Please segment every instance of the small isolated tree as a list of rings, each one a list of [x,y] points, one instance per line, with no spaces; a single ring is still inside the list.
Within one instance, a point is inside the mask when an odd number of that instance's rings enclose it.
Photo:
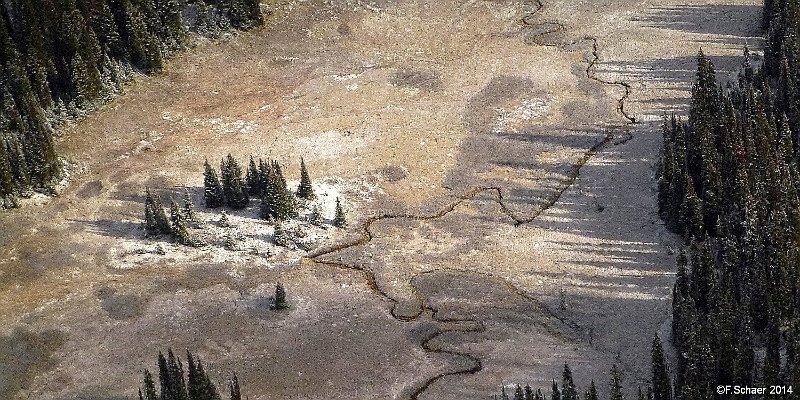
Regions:
[[[275,290],[274,307],[275,310],[281,310],[288,309],[289,305],[286,298],[286,293],[283,285],[281,282],[277,282]]]
[[[204,200],[206,208],[215,208],[223,206],[225,203],[224,192],[217,173],[211,165],[210,165],[206,159],[204,166],[205,169],[204,174]]]
[[[310,178],[305,164],[303,159],[301,157],[301,162],[300,171],[301,175],[300,178],[300,182],[296,193],[297,197],[307,199],[311,199],[315,196],[313,192],[312,183]]]
[[[344,211],[341,205],[340,199],[337,196],[336,203],[335,214],[333,222],[334,226],[339,228],[343,228],[347,225]]]

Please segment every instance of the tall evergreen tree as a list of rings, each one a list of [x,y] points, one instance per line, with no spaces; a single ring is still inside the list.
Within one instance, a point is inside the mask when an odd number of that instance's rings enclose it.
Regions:
[[[315,196],[312,187],[312,183],[305,164],[303,159],[301,157],[301,165],[300,169],[301,173],[300,182],[297,191],[297,197],[307,199],[311,199]]]
[[[573,380],[572,372],[567,363],[565,362],[562,377],[563,375],[562,386],[562,400],[578,400],[578,392]]]
[[[223,206],[225,203],[225,195],[221,184],[217,174],[213,167],[206,160],[204,164],[204,196],[205,206],[208,208],[215,208]]]
[[[653,400],[672,400],[672,386],[670,377],[660,338],[656,335],[653,340],[651,354],[651,379],[653,396]]]
[[[224,196],[227,205],[234,209],[241,209],[246,207],[249,203],[249,197],[242,176],[242,172],[240,167],[232,155],[229,154],[221,163],[221,179]]]

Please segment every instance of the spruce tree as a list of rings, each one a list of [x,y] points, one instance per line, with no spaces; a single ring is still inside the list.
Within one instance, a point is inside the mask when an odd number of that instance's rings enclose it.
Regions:
[[[158,235],[161,232],[156,220],[156,215],[155,204],[154,199],[149,189],[146,189],[144,220],[145,220],[145,228],[146,236],[150,237]]]
[[[233,209],[241,209],[246,207],[249,203],[249,198],[242,176],[242,171],[238,164],[231,154],[229,154],[221,163],[221,180],[226,204]]]
[[[623,400],[623,391],[621,383],[621,374],[616,364],[613,364],[611,371],[610,398],[612,400]]]
[[[171,383],[166,400],[188,400],[188,396],[187,393],[183,367],[181,361],[174,354],[171,349],[168,349],[167,362],[167,368]],[[163,388],[162,390],[162,397],[164,397]]]
[[[337,197],[336,201],[335,214],[333,222],[334,226],[340,228],[344,228],[347,224],[344,211],[341,205],[339,198]]]
[[[563,371],[562,390],[562,396],[561,396],[563,400],[578,400],[578,393],[575,385],[573,379],[572,372],[567,363],[565,363]]]
[[[246,182],[248,190],[249,195],[255,197],[259,197],[263,195],[263,191],[259,174],[259,170],[252,156],[251,157],[248,166],[246,176]]]
[[[176,241],[184,245],[188,245],[192,244],[187,228],[183,213],[175,201],[171,201],[170,207],[171,215],[171,232]]]
[[[672,400],[672,386],[670,377],[660,338],[656,335],[653,340],[651,354],[651,379],[653,395],[653,400]]]
[[[561,393],[559,389],[558,385],[555,380],[552,381],[551,396],[551,400],[561,400]]]
[[[204,196],[205,206],[208,208],[215,208],[223,206],[225,203],[225,195],[221,184],[216,172],[206,159],[204,166],[205,169],[204,174]]]
[[[229,385],[230,393],[230,400],[242,400],[241,396],[240,387],[237,375],[234,373],[230,383]]]
[[[275,291],[274,302],[274,306],[273,306],[275,310],[284,310],[290,308],[286,298],[286,293],[283,285],[280,281],[276,285]]]
[[[590,386],[586,393],[585,398],[585,400],[599,400],[599,398],[596,386],[594,380],[592,380],[590,384]]]
[[[191,223],[196,225],[200,222],[198,219],[194,210],[194,206],[192,201],[191,196],[188,192],[185,191],[183,201],[183,216],[184,220]]]
[[[173,231],[172,226],[169,219],[166,214],[164,206],[159,195],[157,194],[151,194],[151,201],[153,213],[153,220],[157,229],[160,233],[170,235]]]
[[[322,215],[319,209],[319,206],[315,204],[312,208],[308,218],[309,223],[310,223],[315,226],[322,226],[324,222]]]
[[[305,164],[303,159],[301,157],[301,165],[300,169],[301,173],[300,182],[296,193],[297,197],[307,199],[311,199],[315,197],[312,186],[312,183]]]
[[[524,389],[524,399],[527,400],[535,400],[535,394],[532,389],[530,385],[526,385]]]
[[[515,388],[514,395],[514,400],[525,400],[524,395],[524,393],[522,388],[518,383]]]
[[[143,386],[144,392],[140,389],[139,393],[140,399],[145,400],[158,400],[158,397],[152,375],[149,370],[145,369],[144,374],[143,382]]]

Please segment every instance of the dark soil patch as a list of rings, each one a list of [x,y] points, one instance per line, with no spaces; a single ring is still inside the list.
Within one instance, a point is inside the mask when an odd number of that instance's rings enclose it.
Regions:
[[[390,77],[390,83],[395,86],[416,88],[421,90],[432,91],[440,90],[442,83],[440,74],[438,71],[430,70],[406,69],[400,69],[392,74]]]
[[[136,317],[142,314],[146,305],[146,301],[142,298],[138,296],[130,294],[117,294],[116,289],[104,287],[98,290],[95,294],[101,302],[101,307],[108,313],[111,318],[118,320],[124,320]]]
[[[9,336],[0,336],[0,398],[11,399],[19,391],[26,388],[38,374],[53,369],[57,363],[52,357],[53,353],[65,342],[64,334],[59,331],[48,331],[40,333],[31,332],[17,327]]]

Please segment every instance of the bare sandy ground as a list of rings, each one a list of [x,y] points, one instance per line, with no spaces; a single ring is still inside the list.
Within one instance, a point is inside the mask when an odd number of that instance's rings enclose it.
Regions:
[[[758,49],[756,1],[519,1],[394,0],[321,2],[296,0],[267,6],[275,11],[268,28],[202,44],[172,61],[166,74],[134,83],[124,95],[63,134],[57,146],[76,164],[72,183],[57,199],[0,214],[0,397],[21,399],[132,398],[144,367],[152,368],[158,350],[190,348],[201,355],[220,384],[235,369],[250,398],[432,399],[485,398],[504,384],[521,381],[544,387],[569,361],[582,388],[591,378],[604,382],[612,362],[622,365],[627,387],[646,384],[650,339],[667,324],[675,242],[655,215],[653,168],[660,140],[658,121],[662,112],[685,109],[698,47],[711,55],[723,75],[736,69],[743,44]],[[348,231],[325,230],[321,247],[310,254],[269,258],[219,251],[206,257],[169,245],[167,255],[128,265],[119,256],[141,237],[142,196],[145,186],[177,197],[185,190],[199,195],[203,157],[215,160],[230,152],[242,160],[251,154],[281,160],[289,177],[296,177],[300,155],[305,157],[313,177],[342,193],[351,223]],[[276,281],[285,282],[293,308],[280,314],[267,308]],[[260,222],[242,214],[240,223],[259,229]]]

